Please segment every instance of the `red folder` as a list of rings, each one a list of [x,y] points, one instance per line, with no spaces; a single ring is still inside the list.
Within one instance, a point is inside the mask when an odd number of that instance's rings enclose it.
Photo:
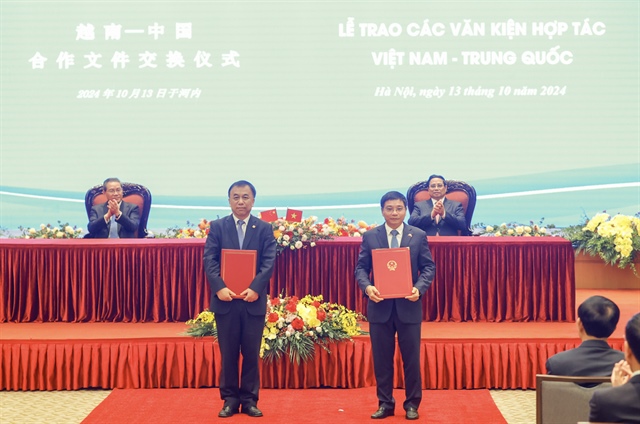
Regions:
[[[402,247],[400,248],[384,248],[372,250],[373,275],[375,286],[378,290],[381,298],[403,298],[412,294],[413,285],[412,280],[412,273],[409,247]]]
[[[237,299],[242,298],[241,293],[248,288],[255,277],[256,271],[257,251],[253,250],[221,249],[221,277],[227,287],[237,295],[232,297]]]
[[[272,222],[278,220],[277,211],[276,209],[272,209],[268,210],[262,211],[260,213],[260,219],[261,219],[267,222]]]

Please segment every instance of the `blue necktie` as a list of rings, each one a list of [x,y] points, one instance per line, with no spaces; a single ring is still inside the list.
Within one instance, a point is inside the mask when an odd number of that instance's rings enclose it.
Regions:
[[[398,240],[397,238],[398,234],[399,234],[397,230],[395,230],[395,229],[391,231],[391,243],[390,247],[393,248],[398,248],[399,246]]]
[[[110,227],[109,234],[108,238],[119,238],[118,231],[118,224],[115,220],[115,215],[112,215],[110,219]]]
[[[244,239],[244,234],[243,229],[244,221],[242,220],[238,220],[237,225],[237,231],[240,248],[242,249],[242,247]]]

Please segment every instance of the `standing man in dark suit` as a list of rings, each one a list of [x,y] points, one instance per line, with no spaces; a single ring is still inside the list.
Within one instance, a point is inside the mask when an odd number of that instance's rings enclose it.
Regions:
[[[590,409],[589,422],[603,422],[640,423],[640,312],[631,318],[625,327],[625,340],[623,348],[626,361],[621,361],[615,365],[611,377],[611,382],[614,387],[597,390],[593,393],[590,403]]]
[[[460,233],[465,235],[466,227],[466,221],[463,207],[461,203],[446,198],[447,186],[445,179],[440,175],[431,175],[427,181],[430,199],[415,203],[414,207],[408,222],[410,224],[418,227],[426,232],[430,236],[456,236]]]
[[[618,306],[608,298],[601,296],[592,296],[585,300],[578,308],[578,318],[576,322],[582,343],[576,348],[559,353],[549,358],[546,363],[547,373],[555,375],[574,376],[610,376],[614,365],[625,358],[623,352],[614,349],[608,344],[607,339],[614,331],[619,320],[620,312]]]
[[[265,321],[267,296],[270,278],[273,272],[276,254],[276,244],[271,225],[251,215],[256,193],[255,187],[247,181],[241,180],[232,184],[228,191],[228,199],[233,214],[211,222],[204,252],[204,267],[212,294],[210,308],[214,312],[222,361],[220,384],[220,394],[224,404],[218,416],[224,418],[233,416],[242,406],[242,412],[252,417],[259,417],[263,415],[257,406],[260,383],[259,366],[259,353]],[[248,288],[240,293],[234,293],[225,284],[221,277],[221,249],[241,249],[257,251],[256,275]],[[239,358],[242,352],[242,368],[239,382]],[[232,299],[236,295],[240,295],[243,299]]]
[[[431,285],[435,274],[435,265],[432,259],[425,232],[415,227],[403,224],[407,209],[407,201],[404,195],[396,191],[385,193],[380,202],[385,225],[379,226],[364,233],[355,274],[359,287],[369,299],[367,306],[367,317],[370,324],[370,334],[377,387],[378,409],[370,418],[381,419],[394,414],[395,402],[393,391],[395,339],[397,333],[404,369],[406,398],[403,405],[407,419],[414,420],[419,419],[418,410],[422,396],[422,385],[420,367],[420,352],[422,309],[421,297]],[[412,295],[398,299],[383,299],[370,276],[372,269],[372,249],[409,246],[413,284]]]
[[[123,192],[120,180],[117,178],[108,178],[103,183],[105,195],[107,199],[106,203],[95,205],[91,209],[87,228],[91,238],[135,238],[140,222],[140,214],[138,206],[132,203],[122,201]]]

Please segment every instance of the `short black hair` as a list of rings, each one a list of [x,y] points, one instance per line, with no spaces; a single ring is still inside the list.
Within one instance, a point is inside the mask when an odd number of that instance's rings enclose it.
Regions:
[[[240,180],[238,181],[237,181],[232,184],[231,185],[228,190],[228,195],[230,198],[230,193],[233,188],[236,187],[243,187],[248,186],[252,192],[254,199],[256,196],[256,190],[254,186],[249,182],[245,180]]]
[[[430,181],[435,178],[438,178],[442,180],[444,185],[445,185],[446,187],[447,183],[444,177],[440,175],[434,174],[433,174],[428,178],[427,182],[427,186],[431,185],[430,184]]]
[[[640,361],[640,313],[637,313],[629,320],[625,328],[625,338],[629,347],[637,361]]]
[[[122,185],[120,180],[118,178],[114,177],[110,177],[110,178],[105,179],[103,183],[103,187],[106,191],[106,185],[109,183],[114,183],[112,182],[118,183],[121,185]]]
[[[616,327],[619,320],[620,314],[618,306],[612,301],[605,297],[596,295],[588,298],[578,307],[578,315],[581,321],[587,335],[598,338],[607,338],[612,334]]]
[[[390,200],[401,200],[406,208],[407,206],[407,200],[405,196],[401,193],[397,191],[389,191],[383,195],[380,201],[381,209],[384,208],[385,203]]]

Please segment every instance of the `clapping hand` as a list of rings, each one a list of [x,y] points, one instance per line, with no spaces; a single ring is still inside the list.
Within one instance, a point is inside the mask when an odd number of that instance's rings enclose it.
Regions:
[[[621,360],[615,364],[611,376],[611,382],[614,387],[623,385],[629,380],[632,373],[631,369],[629,365],[625,360]]]

